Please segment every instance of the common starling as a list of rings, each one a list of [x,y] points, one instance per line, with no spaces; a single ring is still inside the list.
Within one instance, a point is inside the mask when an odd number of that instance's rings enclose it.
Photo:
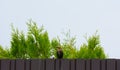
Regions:
[[[61,47],[57,47],[57,57],[58,59],[62,59],[63,57],[63,52]]]

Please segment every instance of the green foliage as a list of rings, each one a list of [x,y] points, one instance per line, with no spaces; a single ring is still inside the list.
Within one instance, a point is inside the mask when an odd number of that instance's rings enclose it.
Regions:
[[[54,55],[56,59],[56,48],[57,46],[61,46],[62,50],[63,48],[63,54],[64,52],[63,58],[72,59],[78,58],[87,59],[102,59],[106,58],[106,56],[103,49],[100,44],[99,35],[95,34],[96,35],[93,35],[87,39],[87,43],[82,44],[80,47],[80,49],[77,49],[75,45],[76,41],[76,37],[71,37],[70,35],[70,31],[66,33],[64,33],[65,37],[63,40],[63,41],[61,44],[59,37],[57,38],[53,38],[50,42],[48,34],[46,30],[45,31],[43,26],[39,27],[38,27],[36,23],[32,21],[28,21],[30,22],[27,22],[28,30],[27,34],[24,34],[23,31],[18,31],[20,30],[16,29],[12,26],[12,27],[11,44],[9,49],[3,49],[1,45],[0,48],[0,58],[3,59],[33,59],[38,58],[42,59],[49,58]]]
[[[15,30],[12,26],[12,35],[11,46],[10,51],[11,49],[11,53],[13,57],[14,58],[19,58],[23,59],[30,58],[49,58],[51,55],[50,49],[51,49],[50,43],[47,31],[44,31],[44,30],[43,26],[39,28],[37,26],[35,22],[31,21],[27,23],[28,27],[28,31],[26,36],[22,33],[24,32],[19,32],[16,28]]]
[[[44,30],[43,26],[39,28],[37,27],[36,23],[31,21],[31,22],[28,23],[27,26],[28,24],[28,28],[27,43],[27,47],[28,45],[27,49],[28,51],[27,52],[31,59],[32,58],[49,58],[51,53],[50,52],[50,48],[51,48],[49,39],[47,31],[44,31]]]
[[[10,51],[7,49],[3,49],[1,45],[0,47],[0,59],[6,59],[11,58]]]
[[[57,48],[57,47],[61,45],[60,42],[59,38],[53,38],[51,42],[51,55],[55,55],[54,56],[55,59],[57,55],[56,56]]]
[[[106,56],[103,49],[100,44],[99,35],[96,34],[92,36],[87,39],[87,44],[84,43],[80,48],[80,51],[78,53],[78,58],[87,59],[105,59],[106,57]]]
[[[75,37],[71,37],[70,32],[69,30],[68,32],[63,34],[65,35],[64,42],[62,44],[62,49],[63,47],[64,54],[63,58],[69,58],[67,59],[77,58],[77,53],[78,49],[77,51],[75,44],[76,42],[76,38]]]
[[[26,50],[25,39],[24,35],[21,31],[21,33],[17,30],[19,29],[14,29],[12,26],[12,35],[11,46],[10,50],[11,54],[13,57],[14,58],[25,58],[25,52]]]

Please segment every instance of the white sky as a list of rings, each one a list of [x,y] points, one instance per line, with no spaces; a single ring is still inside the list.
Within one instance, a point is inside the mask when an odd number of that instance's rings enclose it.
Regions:
[[[69,29],[70,29],[73,36],[76,35],[77,39],[77,44],[81,44],[86,41],[85,40],[83,36],[84,36],[87,32],[88,36],[94,34],[96,30],[98,30],[100,35],[101,43],[106,53],[111,58],[120,58],[120,43],[119,45],[120,39],[120,31],[119,33],[120,27],[120,0],[0,0],[0,45],[7,47],[10,45],[11,29],[11,23],[13,23],[15,27],[16,27],[20,30],[24,30],[25,33],[27,30],[26,26],[26,22],[30,19],[38,23],[39,27],[40,26],[43,24],[45,28],[48,32],[51,39],[52,38],[60,35],[61,39],[63,35],[62,36],[61,32],[65,32]]]

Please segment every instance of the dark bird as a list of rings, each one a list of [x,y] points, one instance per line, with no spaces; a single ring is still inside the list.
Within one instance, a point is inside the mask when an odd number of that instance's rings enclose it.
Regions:
[[[62,59],[63,57],[63,51],[61,47],[57,47],[57,57],[58,59]]]

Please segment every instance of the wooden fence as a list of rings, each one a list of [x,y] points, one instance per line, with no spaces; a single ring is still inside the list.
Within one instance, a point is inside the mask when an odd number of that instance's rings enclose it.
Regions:
[[[120,59],[107,59],[103,60],[95,59],[90,60],[78,59],[64,59],[58,60],[60,59],[44,59],[46,60],[38,59],[24,60],[20,59],[14,60],[1,59],[0,62],[0,70],[120,70]]]

